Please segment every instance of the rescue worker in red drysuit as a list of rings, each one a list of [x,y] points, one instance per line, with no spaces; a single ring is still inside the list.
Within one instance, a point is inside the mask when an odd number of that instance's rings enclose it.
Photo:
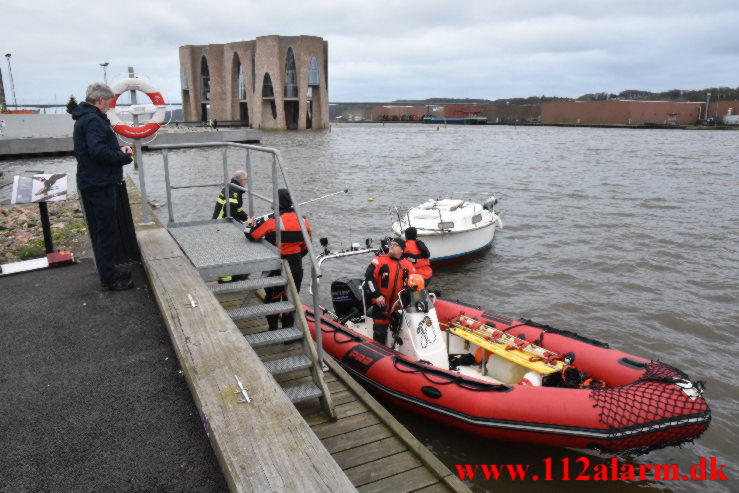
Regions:
[[[408,259],[414,264],[415,272],[423,277],[426,288],[430,284],[432,276],[432,271],[430,261],[430,253],[427,247],[423,241],[417,239],[417,231],[415,227],[410,227],[405,230],[406,245],[404,250],[403,257]]]
[[[281,230],[281,258],[288,262],[298,293],[300,290],[303,274],[302,258],[309,252],[300,228],[298,217],[293,208],[292,200],[287,189],[278,189]],[[276,222],[273,216],[260,224],[255,224],[254,219],[250,217],[247,223],[248,229],[244,232],[246,237],[251,241],[258,241],[264,237],[271,244],[276,245]],[[265,289],[265,303],[272,303],[287,300],[286,287],[279,286]],[[282,328],[292,327],[294,323],[293,312],[282,313]],[[269,330],[278,330],[279,315],[267,315]],[[309,221],[304,218],[307,234],[312,238]],[[281,270],[272,270],[267,277],[272,277],[281,275]]]
[[[373,334],[373,340],[386,345],[387,333],[390,322],[390,314],[393,306],[398,298],[398,294],[406,285],[409,275],[414,273],[414,265],[408,260],[403,258],[403,251],[406,245],[405,239],[395,238],[390,241],[388,253],[379,255],[372,260],[365,273],[365,288],[372,300]]]

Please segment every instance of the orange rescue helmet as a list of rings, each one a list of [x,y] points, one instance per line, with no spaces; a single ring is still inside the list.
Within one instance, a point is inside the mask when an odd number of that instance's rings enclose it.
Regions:
[[[418,291],[425,289],[425,282],[423,278],[420,274],[414,273],[409,276],[408,282],[408,286],[412,289]]]

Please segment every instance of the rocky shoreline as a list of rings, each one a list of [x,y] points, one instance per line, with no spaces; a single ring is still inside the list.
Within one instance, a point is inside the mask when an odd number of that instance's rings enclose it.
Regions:
[[[6,205],[0,206],[0,264],[36,258],[45,256],[45,247],[38,203],[19,205]],[[85,223],[78,197],[71,196],[65,201],[47,202],[53,242],[55,251],[70,250],[78,258],[90,256],[91,252]]]

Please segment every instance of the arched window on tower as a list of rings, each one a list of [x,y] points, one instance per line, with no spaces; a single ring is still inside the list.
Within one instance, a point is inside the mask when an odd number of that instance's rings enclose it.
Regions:
[[[298,98],[297,85],[297,80],[296,69],[293,50],[290,46],[287,51],[285,66],[285,77],[284,98]]]
[[[211,97],[210,88],[210,79],[208,65],[207,60],[205,56],[203,56],[201,62],[201,100],[204,102],[210,101]]]
[[[262,92],[262,98],[267,99],[271,98],[274,99],[274,92],[271,79],[269,73],[265,73],[263,81]]]
[[[238,98],[241,102],[241,100],[246,100],[246,93],[245,80],[244,76],[243,67],[237,58],[236,62],[238,66],[237,77],[237,84]]]
[[[271,79],[269,73],[265,73],[263,80],[262,93],[262,99],[269,102],[273,118],[273,119],[277,119],[277,113],[275,100],[274,91]]]
[[[256,56],[255,51],[252,51],[251,62],[251,71],[252,89],[252,93],[256,92],[255,91],[256,71]]]
[[[319,85],[320,78],[317,59],[314,55],[310,60],[309,73],[309,78],[308,85]]]

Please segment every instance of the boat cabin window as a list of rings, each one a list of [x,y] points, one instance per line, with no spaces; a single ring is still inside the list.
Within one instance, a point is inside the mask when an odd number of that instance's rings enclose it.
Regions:
[[[482,219],[482,215],[480,214],[478,214],[472,217],[472,224],[475,224],[481,221]]]
[[[453,229],[454,227],[454,222],[450,222],[446,221],[447,222],[439,222],[438,224],[438,228],[441,229]]]

